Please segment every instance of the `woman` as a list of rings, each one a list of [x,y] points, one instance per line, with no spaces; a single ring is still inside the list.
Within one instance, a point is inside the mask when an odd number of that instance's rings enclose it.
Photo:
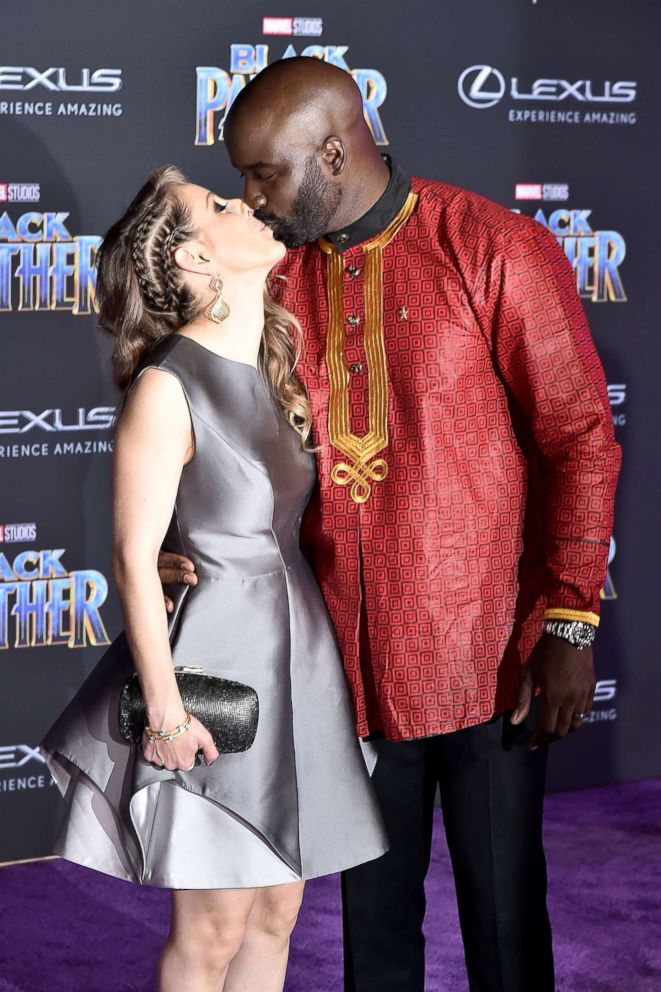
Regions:
[[[127,392],[117,428],[114,458],[114,569],[126,627],[46,738],[42,747],[67,804],[67,817],[57,850],[66,858],[122,878],[172,888],[172,926],[159,966],[159,990],[278,992],[283,986],[289,941],[307,877],[334,872],[379,856],[385,850],[384,833],[355,733],[348,692],[330,621],[297,541],[301,515],[315,480],[308,401],[294,373],[293,319],[264,295],[267,276],[286,250],[244,204],[187,183],[178,171],[169,166],[155,172],[104,240],[100,254],[97,291],[101,323],[115,335],[115,379]],[[195,667],[254,687],[259,697],[259,723],[254,745],[242,753],[219,755],[208,730],[184,709],[172,666]],[[164,542],[194,560],[200,582],[189,591],[171,644],[157,568],[158,550]],[[126,743],[119,734],[117,712],[120,687],[135,667],[145,700],[147,728],[140,747]]]

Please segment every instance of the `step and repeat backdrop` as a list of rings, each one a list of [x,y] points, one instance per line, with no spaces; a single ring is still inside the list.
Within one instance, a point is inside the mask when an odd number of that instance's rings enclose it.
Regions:
[[[105,6],[76,0],[3,0],[0,56],[0,862],[49,854],[61,804],[35,746],[122,624],[110,573],[110,477],[113,415],[118,397],[109,380],[109,343],[97,329],[94,310],[94,258],[100,238],[155,166],[172,161],[196,181],[227,195],[241,193],[221,137],[226,109],[248,80],[273,60],[304,54],[328,60],[352,74],[363,94],[366,116],[378,144],[412,173],[461,184],[535,218],[555,234],[571,262],[607,375],[613,417],[624,458],[596,656],[599,683],[594,713],[580,734],[552,749],[551,786],[559,789],[661,774],[657,608],[660,522],[656,495],[661,481],[657,416],[661,362],[658,233],[659,96],[656,73],[659,14],[655,0],[582,0],[409,0],[407,4],[377,0],[354,4],[316,0],[307,8],[254,0],[231,4],[210,0],[118,0]]]

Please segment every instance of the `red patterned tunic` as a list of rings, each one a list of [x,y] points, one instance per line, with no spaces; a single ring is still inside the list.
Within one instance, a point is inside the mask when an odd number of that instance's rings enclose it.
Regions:
[[[543,610],[565,617],[576,611],[596,623],[606,564],[619,460],[603,373],[590,336],[569,263],[553,237],[541,225],[465,190],[415,178],[406,202],[389,226],[373,240],[337,250],[345,235],[289,253],[281,300],[303,323],[306,345],[300,370],[313,406],[320,484],[304,523],[304,540],[337,631],[356,708],[360,735],[381,730],[394,741],[448,732],[486,721],[516,704],[520,667],[540,634]]]

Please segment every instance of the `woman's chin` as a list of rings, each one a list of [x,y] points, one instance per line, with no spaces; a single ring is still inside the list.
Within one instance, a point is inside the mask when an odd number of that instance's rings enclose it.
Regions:
[[[274,239],[273,244],[273,254],[274,264],[275,264],[283,259],[287,253],[287,249],[285,245],[281,242]]]

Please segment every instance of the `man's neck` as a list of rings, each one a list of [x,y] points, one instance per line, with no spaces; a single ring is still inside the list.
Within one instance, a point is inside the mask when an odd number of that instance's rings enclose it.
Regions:
[[[354,223],[366,214],[378,201],[385,191],[390,180],[390,172],[387,162],[378,154],[376,158],[371,158],[368,162],[363,161],[355,164],[353,170],[360,179],[356,184],[356,193],[347,199],[347,202],[332,220],[330,230],[338,230]]]
[[[333,226],[326,232],[325,239],[341,252],[374,238],[386,229],[404,206],[411,188],[411,180],[397,163],[389,158],[380,158],[381,166],[378,171],[378,183],[371,180],[369,192],[365,189],[364,194],[353,198],[353,210],[347,210],[344,215],[354,218],[343,225]],[[385,185],[383,184],[384,170],[386,175]],[[372,159],[372,172],[374,172],[374,164]]]

